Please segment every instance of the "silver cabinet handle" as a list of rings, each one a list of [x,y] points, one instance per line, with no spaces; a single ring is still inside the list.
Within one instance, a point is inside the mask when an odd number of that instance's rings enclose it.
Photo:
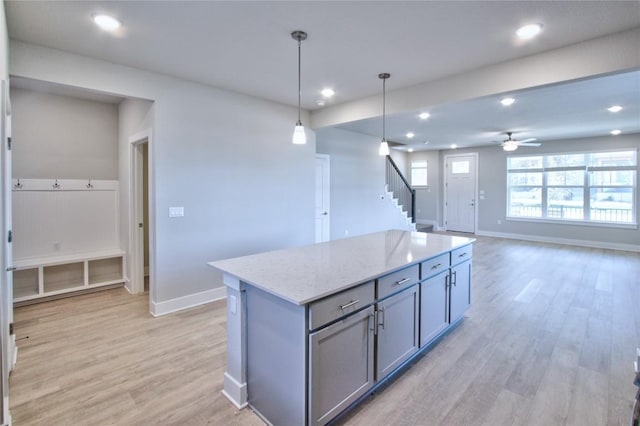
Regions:
[[[452,271],[452,276],[453,278],[451,283],[453,286],[457,286],[457,271]]]
[[[382,316],[382,322],[379,322],[378,325],[379,326],[384,330],[385,328],[385,312],[384,308],[379,307],[378,311],[379,315],[381,312]],[[380,315],[377,316],[380,318]]]
[[[467,252],[465,252],[461,254],[457,257],[461,258],[466,256],[467,254]]]
[[[343,310],[344,310],[349,307],[356,305],[358,302],[359,304],[359,300],[353,300],[346,304],[342,305],[340,305],[340,309]]]
[[[449,274],[448,273],[445,277],[445,289],[448,289],[450,286],[450,279],[451,275]]]
[[[438,263],[438,264],[431,267],[431,270],[434,270],[439,268],[443,265],[440,263]]]
[[[14,267],[7,267],[6,270],[8,272],[14,271],[18,268]]]
[[[328,211],[327,213],[326,211],[321,214],[323,215],[328,215]]]
[[[395,282],[393,285],[394,286],[401,285],[411,280],[410,278],[404,278],[400,280]]]

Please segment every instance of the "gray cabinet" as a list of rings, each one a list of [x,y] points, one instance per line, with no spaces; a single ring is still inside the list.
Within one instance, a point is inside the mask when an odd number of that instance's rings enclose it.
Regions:
[[[420,347],[424,346],[446,329],[449,323],[448,308],[448,283],[449,278],[448,269],[420,283]]]
[[[418,345],[419,310],[418,285],[413,285],[412,287],[377,303],[377,311],[376,380],[381,380],[417,352]]]
[[[361,396],[365,394],[374,384],[374,308],[371,306],[309,335],[309,424],[316,425],[324,425]]]
[[[453,323],[454,322],[461,318],[464,313],[471,305],[471,261],[467,260],[451,268],[449,287],[450,291],[449,310],[449,322]]]

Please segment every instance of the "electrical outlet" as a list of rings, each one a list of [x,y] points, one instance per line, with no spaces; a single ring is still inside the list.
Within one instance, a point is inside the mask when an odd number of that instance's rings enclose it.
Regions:
[[[234,295],[230,295],[228,299],[229,309],[230,313],[235,314],[237,311],[237,299]]]
[[[501,225],[502,221],[501,220],[497,220],[497,224],[500,225]]]
[[[345,229],[344,234],[345,232],[345,236],[349,236],[349,230],[347,229]]]

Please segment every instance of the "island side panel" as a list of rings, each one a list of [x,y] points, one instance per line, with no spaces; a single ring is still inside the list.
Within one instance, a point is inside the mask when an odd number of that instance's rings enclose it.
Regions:
[[[233,403],[237,408],[241,409],[247,406],[246,358],[246,304],[244,288],[244,284],[236,277],[229,274],[223,273],[223,280],[227,290],[227,368],[224,374],[223,395]]]
[[[246,288],[247,336],[247,365],[248,401],[252,408],[274,425],[304,425],[306,420],[307,348],[306,306],[295,305],[247,284]]]

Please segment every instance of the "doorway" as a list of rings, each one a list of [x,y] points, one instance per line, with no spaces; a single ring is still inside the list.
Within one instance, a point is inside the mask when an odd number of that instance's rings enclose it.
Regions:
[[[469,154],[449,155],[445,156],[444,209],[445,230],[470,233],[475,233],[477,224],[477,195],[477,167],[478,153],[471,153]]]
[[[141,294],[148,290],[151,301],[154,290],[153,261],[150,248],[152,244],[153,228],[153,214],[150,200],[152,192],[150,186],[151,178],[151,164],[150,160],[152,148],[151,139],[151,129],[130,137],[131,168],[130,179],[130,211],[129,218],[130,240],[129,245],[130,273],[129,292],[136,294]]]
[[[316,222],[315,239],[316,243],[329,241],[330,237],[330,218],[329,214],[330,210],[330,159],[329,155],[321,154],[316,154],[315,177],[316,188],[315,193],[316,201],[315,206],[315,216]]]

